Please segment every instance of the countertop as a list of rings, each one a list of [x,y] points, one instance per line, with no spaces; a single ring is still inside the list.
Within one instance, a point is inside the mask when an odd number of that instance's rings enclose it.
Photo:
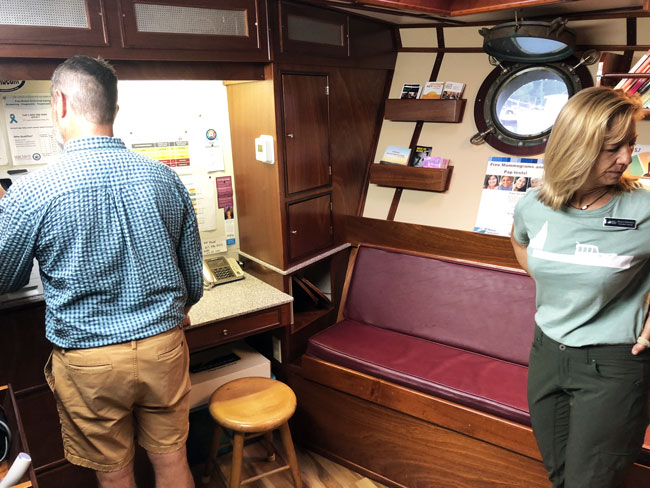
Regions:
[[[229,283],[219,285],[210,290],[204,290],[203,296],[199,302],[192,307],[189,314],[191,323],[190,327],[199,326],[289,303],[293,302],[293,297],[280,291],[264,282],[247,273],[244,279]],[[0,310],[6,310],[23,306],[38,304],[43,302],[43,295],[38,295],[0,304]]]
[[[191,323],[190,327],[195,327],[222,320],[255,312],[293,302],[293,297],[280,291],[264,282],[247,273],[244,279],[216,286],[209,290],[205,290],[202,299],[191,308],[189,315]]]

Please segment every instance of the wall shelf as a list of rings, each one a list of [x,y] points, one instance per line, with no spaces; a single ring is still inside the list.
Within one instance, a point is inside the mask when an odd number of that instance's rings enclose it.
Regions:
[[[452,100],[424,99],[386,99],[384,118],[393,121],[413,121],[436,122],[457,123],[462,121],[464,111],[466,103],[466,99]]]
[[[370,174],[370,183],[376,184],[382,186],[440,192],[447,191],[453,170],[453,165],[445,169],[427,168],[395,165],[377,164],[372,164]]]

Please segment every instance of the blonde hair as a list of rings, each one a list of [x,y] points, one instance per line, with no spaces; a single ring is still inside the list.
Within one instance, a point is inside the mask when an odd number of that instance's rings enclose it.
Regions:
[[[628,96],[622,91],[604,87],[593,87],[582,90],[568,100],[558,116],[551,133],[544,156],[544,180],[539,192],[538,199],[544,204],[556,210],[569,201],[573,195],[586,181],[604,146],[609,145],[617,146],[622,142],[633,138],[634,122],[643,117],[642,107],[638,96]],[[614,187],[619,191],[628,191],[640,186],[636,180],[624,176]]]

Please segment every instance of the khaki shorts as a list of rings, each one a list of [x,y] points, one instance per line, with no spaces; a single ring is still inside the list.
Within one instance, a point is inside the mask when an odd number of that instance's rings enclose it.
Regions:
[[[67,350],[55,346],[45,368],[45,376],[55,397],[60,418],[65,457],[72,463],[99,471],[116,471],[127,465],[134,456],[134,436],[144,449],[159,454],[174,452],[184,446],[189,430],[189,354],[182,330],[177,327],[169,331],[144,339],[113,345],[87,349]]]

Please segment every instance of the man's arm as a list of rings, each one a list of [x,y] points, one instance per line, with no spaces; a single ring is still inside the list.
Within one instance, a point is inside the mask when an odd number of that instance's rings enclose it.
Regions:
[[[0,200],[0,294],[16,291],[28,283],[33,264],[37,233],[33,221],[31,213],[21,206],[19,199],[10,192]]]
[[[186,314],[191,306],[199,301],[203,294],[202,259],[202,249],[199,231],[195,213],[189,195],[183,186],[183,198],[186,210],[186,214],[185,221],[176,251],[179,267],[184,279],[187,291]]]

